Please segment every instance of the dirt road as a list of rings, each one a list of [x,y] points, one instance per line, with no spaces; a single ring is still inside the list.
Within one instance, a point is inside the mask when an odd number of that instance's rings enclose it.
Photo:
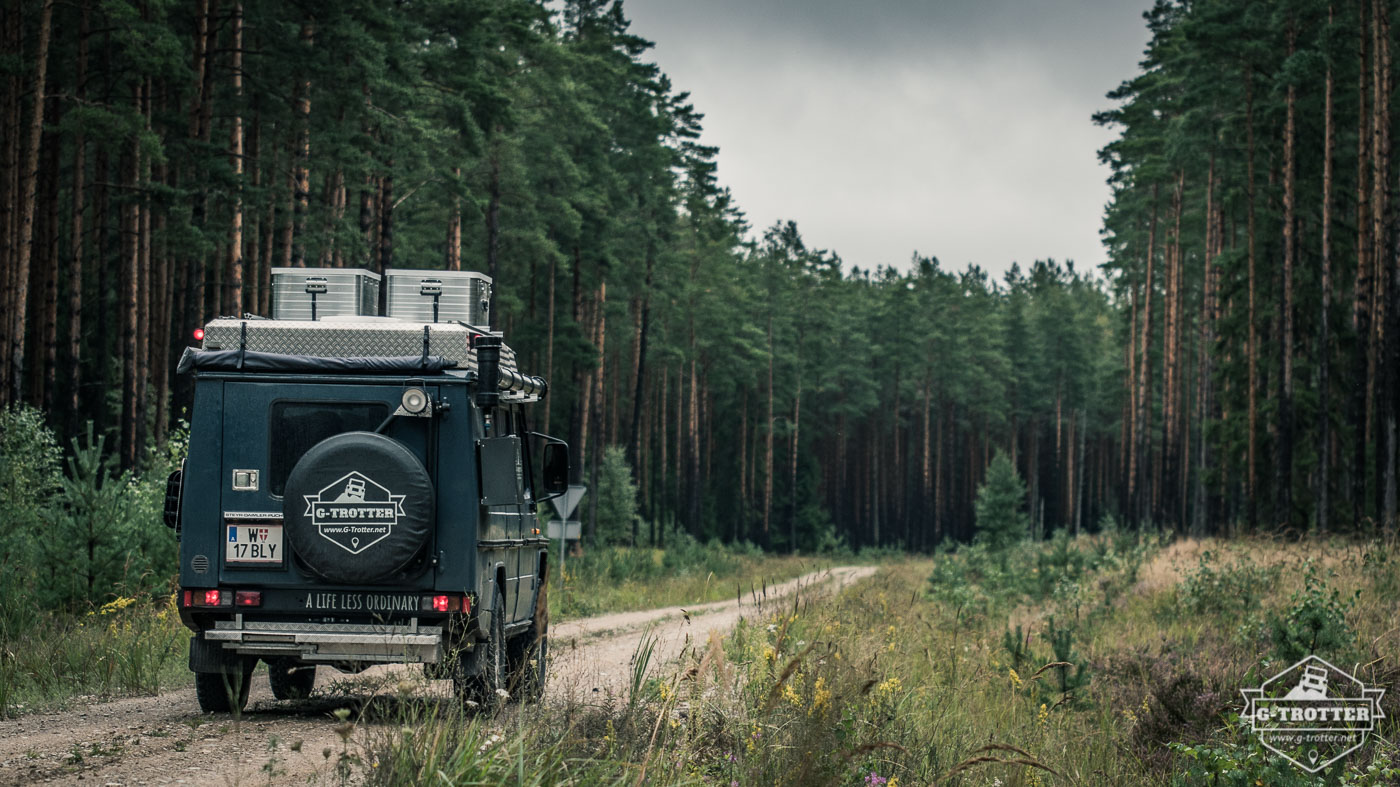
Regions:
[[[209,785],[339,783],[335,767],[342,751],[354,751],[354,743],[343,743],[333,714],[337,708],[351,708],[355,719],[363,709],[390,710],[400,693],[411,688],[415,696],[450,702],[450,686],[445,680],[424,685],[417,669],[385,666],[352,678],[322,667],[315,697],[301,702],[274,701],[264,675],[255,676],[249,708],[241,717],[199,714],[192,686],[155,696],[76,704],[74,710],[0,722],[0,785],[44,783],[114,785],[198,784]],[[703,644],[711,631],[727,631],[742,617],[763,615],[799,596],[827,593],[875,573],[874,567],[844,567],[813,573],[737,601],[602,616],[555,625],[551,632],[551,668],[546,703],[597,693],[626,693],[631,656],[647,633],[656,638],[653,665],[676,658],[688,639]]]

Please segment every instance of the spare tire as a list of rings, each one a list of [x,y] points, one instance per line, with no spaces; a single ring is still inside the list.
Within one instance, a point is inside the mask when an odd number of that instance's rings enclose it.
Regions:
[[[293,551],[309,569],[327,581],[350,584],[375,582],[400,573],[421,553],[431,534],[435,513],[435,492],[428,473],[416,455],[398,441],[372,432],[349,432],[330,437],[313,446],[294,466],[286,483],[283,506],[286,534]]]

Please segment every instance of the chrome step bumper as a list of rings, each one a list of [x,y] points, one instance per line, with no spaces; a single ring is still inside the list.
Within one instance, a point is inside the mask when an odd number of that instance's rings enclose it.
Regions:
[[[410,625],[375,625],[224,621],[216,621],[214,629],[204,631],[205,640],[221,643],[223,648],[248,656],[290,656],[309,662],[438,663],[443,659],[444,639],[442,627],[419,626],[415,618]]]

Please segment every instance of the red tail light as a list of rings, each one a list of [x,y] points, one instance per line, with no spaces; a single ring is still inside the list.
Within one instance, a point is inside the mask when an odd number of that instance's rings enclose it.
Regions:
[[[260,591],[240,590],[235,592],[235,605],[239,607],[259,607],[261,604],[261,595]]]
[[[187,608],[229,607],[234,604],[234,592],[229,590],[208,589],[208,590],[197,589],[195,590],[184,590],[181,595],[182,605]]]
[[[469,612],[471,607],[469,598],[456,595],[439,594],[431,596],[422,596],[421,601],[421,610],[425,612],[448,613]]]

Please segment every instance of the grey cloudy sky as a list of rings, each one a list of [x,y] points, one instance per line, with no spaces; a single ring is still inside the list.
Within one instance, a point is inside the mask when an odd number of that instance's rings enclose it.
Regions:
[[[1097,231],[1109,192],[1095,152],[1113,136],[1090,123],[1090,114],[1109,105],[1103,94],[1134,74],[1148,37],[1141,15],[1148,0],[870,0],[628,0],[625,7],[634,33],[657,43],[650,55],[705,116],[704,142],[720,146],[719,174],[758,233],[778,219],[796,220],[808,246],[836,250],[849,266],[907,265],[913,251],[938,257],[948,269],[974,262],[994,273],[1041,258],[1073,259],[1081,271],[1105,260]]]

